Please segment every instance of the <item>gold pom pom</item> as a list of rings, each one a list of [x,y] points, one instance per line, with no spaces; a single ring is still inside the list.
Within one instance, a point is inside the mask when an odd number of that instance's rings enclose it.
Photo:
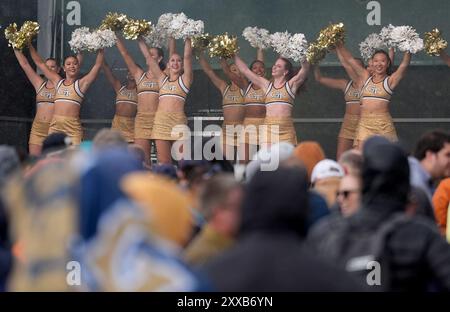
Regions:
[[[239,49],[237,45],[237,36],[228,36],[228,32],[224,34],[215,36],[211,41],[208,48],[210,56],[211,57],[232,58],[236,54]]]
[[[109,12],[105,17],[100,26],[99,29],[103,30],[108,29],[112,30],[113,31],[123,30],[125,26],[128,22],[128,18],[125,14],[113,13]]]
[[[326,54],[326,50],[322,47],[315,41],[310,44],[307,50],[306,55],[307,61],[311,64],[316,64],[320,62],[321,60],[325,58]]]
[[[337,43],[340,42],[344,42],[345,33],[344,24],[342,23],[338,23],[336,24],[332,24],[321,30],[318,37],[316,41],[319,47],[325,50],[330,50],[334,49]]]
[[[5,30],[5,37],[8,41],[8,46],[16,48],[14,46],[14,44],[18,34],[17,24],[15,23],[11,23]]]
[[[424,44],[426,53],[433,56],[439,56],[443,50],[447,47],[448,44],[446,40],[444,40],[441,36],[441,32],[436,28],[430,32],[426,32],[424,38]]]
[[[26,21],[22,26],[18,32],[16,23],[10,24],[5,30],[5,37],[9,42],[9,46],[11,46],[15,49],[19,50],[23,50],[31,39],[37,35],[39,31],[40,27],[38,23],[30,21]]]
[[[152,32],[153,28],[151,22],[147,21],[144,19],[139,20],[129,19],[123,30],[124,37],[127,39],[131,40],[135,40],[140,36],[146,36]]]
[[[40,27],[40,25],[36,22],[30,21],[26,21],[22,26],[20,31],[22,32],[26,35],[30,37],[33,37],[38,34]]]
[[[213,36],[212,36],[207,33],[199,35],[193,37],[191,43],[192,48],[197,51],[202,51],[208,48],[208,47],[210,43],[213,38]]]
[[[27,46],[28,42],[29,41],[39,33],[40,27],[38,23],[30,21],[26,21],[22,26],[19,32],[19,34],[16,40],[16,43],[17,49],[21,50]]]
[[[309,46],[306,54],[308,62],[312,64],[316,64],[325,58],[327,52],[335,48],[337,43],[344,42],[345,34],[344,23],[338,23],[336,24],[332,24],[321,30],[320,30],[318,38],[313,42]]]

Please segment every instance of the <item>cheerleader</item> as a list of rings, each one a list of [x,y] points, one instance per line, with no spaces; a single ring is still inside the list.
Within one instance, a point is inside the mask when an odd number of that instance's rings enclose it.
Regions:
[[[267,132],[260,135],[260,143],[263,145],[269,145],[281,141],[289,142],[296,146],[297,142],[296,133],[292,119],[292,110],[296,93],[307,77],[310,65],[307,61],[304,61],[300,70],[295,75],[291,62],[285,58],[279,57],[272,67],[272,72],[273,82],[256,74],[248,68],[242,60],[236,54],[235,62],[241,72],[256,85],[263,90],[265,97],[266,116],[264,122]]]
[[[222,94],[222,104],[224,120],[222,126],[222,144],[226,159],[230,160],[235,159],[235,147],[239,147],[239,135],[245,114],[243,91],[232,81],[228,83],[216,75],[210,65],[202,53],[199,58],[199,62],[203,70],[215,86]],[[220,60],[222,67],[230,70],[235,75],[241,75],[236,65],[235,64],[228,65],[225,59]]]
[[[362,148],[362,143],[369,137],[375,135],[380,135],[385,137],[392,141],[398,140],[395,128],[389,110],[389,104],[393,91],[402,79],[410,62],[411,56],[410,52],[405,52],[401,63],[396,71],[391,74],[390,70],[391,64],[391,60],[387,52],[380,50],[376,51],[372,57],[372,74],[354,59],[341,42],[336,48],[337,52],[349,63],[358,76],[359,83],[363,84],[361,92],[360,120],[358,126],[354,146],[358,148]]]
[[[83,135],[80,117],[80,110],[84,95],[92,83],[96,78],[101,68],[103,62],[104,54],[103,50],[98,50],[95,64],[87,74],[79,79],[80,63],[76,56],[69,56],[64,59],[63,68],[66,78],[64,79],[57,73],[49,69],[44,62],[31,43],[29,45],[31,57],[37,66],[52,83],[56,86],[56,92],[54,100],[54,112],[49,129],[49,134],[57,132],[62,132],[67,134],[71,139],[73,145],[80,145]]]
[[[155,116],[152,137],[155,140],[157,152],[158,163],[163,164],[167,164],[172,162],[171,149],[173,142],[183,137],[177,129],[181,129],[183,125],[187,126],[187,119],[184,110],[186,98],[193,80],[191,38],[185,39],[184,54],[184,58],[175,53],[171,54],[168,64],[168,73],[163,71],[151,54],[145,42],[140,37],[139,42],[139,46],[146,59],[148,65],[159,86],[159,104]]]
[[[245,132],[240,136],[239,159],[241,159],[243,163],[247,163],[256,152],[259,145],[259,127],[264,124],[266,114],[265,99],[265,91],[257,85],[247,79],[247,77],[233,73],[228,66],[222,66],[225,74],[232,81],[240,88],[244,91],[244,102],[245,112],[243,124]],[[262,49],[257,49],[257,58],[250,64],[249,69],[255,74],[260,77],[265,77],[265,72],[264,55]],[[221,64],[226,65],[226,62]]]
[[[36,114],[32,124],[29,141],[29,154],[35,156],[40,156],[43,142],[47,136],[50,125],[50,121],[52,120],[54,108],[55,86],[51,81],[45,80],[32,68],[27,59],[21,51],[14,49],[15,55],[21,67],[25,73],[28,79],[33,86],[36,92]],[[60,69],[55,59],[49,57],[45,62],[46,67],[53,72],[58,73]]]
[[[347,150],[352,149],[356,136],[356,132],[359,120],[360,100],[360,92],[362,87],[363,86],[357,83],[359,81],[358,76],[349,63],[342,57],[340,53],[336,53],[347,74],[350,78],[350,80],[344,79],[335,79],[322,76],[319,67],[316,67],[314,72],[316,81],[328,87],[343,91],[346,108],[344,118],[338,137],[336,159],[339,159],[341,154]],[[389,57],[393,65],[394,58],[394,48],[389,48]],[[366,68],[371,75],[372,73],[372,61],[370,58]],[[364,64],[362,60],[358,58],[354,58],[362,67]]]
[[[356,130],[358,125],[359,117],[360,95],[360,91],[362,86],[357,84],[358,80],[358,77],[351,67],[347,63],[344,68],[351,79],[336,79],[322,76],[319,66],[315,67],[314,72],[315,80],[321,84],[327,87],[341,90],[343,93],[346,105],[344,119],[338,136],[337,145],[336,159],[339,159],[340,155],[347,150],[351,149],[353,147],[353,143],[356,137]],[[356,61],[360,63],[361,66],[364,66],[363,62],[357,58]]]
[[[129,72],[136,82],[137,96],[137,112],[135,116],[134,127],[134,142],[142,147],[145,152],[145,161],[147,165],[150,165],[150,155],[152,134],[155,115],[158,105],[159,85],[156,77],[149,68],[145,71],[136,64],[131,56],[128,52],[122,40],[121,36],[117,33],[117,38],[116,45],[126,64]],[[153,47],[149,49],[150,57],[154,58],[161,70],[165,70],[164,53],[162,49]],[[173,39],[170,43],[169,53],[174,49],[173,45],[175,41]]]
[[[129,144],[134,142],[134,120],[137,109],[137,98],[136,83],[132,75],[128,71],[126,79],[127,78],[126,83],[122,85],[120,81],[114,76],[111,69],[105,61],[102,66],[106,77],[113,87],[116,94],[115,107],[115,114],[113,119],[111,128],[119,131]]]

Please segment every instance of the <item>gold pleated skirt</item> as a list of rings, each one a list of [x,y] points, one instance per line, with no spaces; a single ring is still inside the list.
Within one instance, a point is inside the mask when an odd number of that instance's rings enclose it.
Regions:
[[[127,117],[123,116],[115,115],[113,119],[111,128],[119,131],[126,140],[128,143],[134,142],[134,135],[135,121],[133,117]]]
[[[395,142],[399,140],[398,139],[391,115],[388,113],[371,113],[367,114],[361,115],[360,120],[358,124],[357,130],[356,139],[355,143],[364,141],[368,138],[375,135],[379,135],[385,137],[391,141]]]
[[[62,132],[68,135],[71,139],[73,145],[80,145],[83,136],[83,132],[80,119],[79,118],[64,116],[54,115],[52,120],[50,124],[49,134],[57,132]]]
[[[138,111],[135,118],[134,123],[134,138],[137,139],[145,139],[149,140],[152,139],[155,116],[155,112],[140,112]]]
[[[265,135],[260,136],[261,143],[264,144],[270,143],[271,144],[282,142],[288,142],[294,145],[298,144],[297,143],[297,138],[295,128],[291,117],[269,117],[271,116],[265,118],[264,125],[266,126]]]
[[[338,137],[346,139],[353,140],[356,138],[356,134],[359,121],[360,117],[359,114],[353,114],[345,113],[344,118]]]
[[[43,142],[48,135],[49,130],[50,126],[50,122],[45,121],[41,121],[34,119],[31,130],[29,140],[29,144],[32,144],[42,146]]]
[[[179,139],[183,138],[183,134],[186,129],[187,125],[187,120],[186,115],[182,112],[169,112],[157,111],[155,117],[153,129],[153,133],[152,138],[158,140],[162,140],[175,141]]]

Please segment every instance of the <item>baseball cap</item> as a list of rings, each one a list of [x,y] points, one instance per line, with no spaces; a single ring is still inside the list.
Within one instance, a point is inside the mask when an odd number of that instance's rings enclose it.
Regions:
[[[343,177],[344,175],[344,170],[341,165],[339,165],[336,161],[329,159],[324,159],[317,163],[315,167],[313,169],[311,176],[311,182],[313,183],[317,181],[318,180],[331,177]]]

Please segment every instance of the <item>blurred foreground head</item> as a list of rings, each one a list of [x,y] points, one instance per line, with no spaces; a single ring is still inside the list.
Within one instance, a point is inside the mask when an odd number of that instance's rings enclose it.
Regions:
[[[362,194],[363,205],[370,206],[375,203],[381,203],[377,206],[380,210],[384,207],[389,207],[388,203],[393,202],[397,203],[396,207],[400,209],[406,204],[410,190],[409,173],[409,165],[406,152],[400,146],[387,140],[386,138],[375,136],[367,140],[364,145],[363,152],[363,158],[362,177],[363,181]]]
[[[107,128],[103,128],[96,134],[93,140],[93,147],[95,150],[99,150],[111,148],[127,148],[128,144],[126,140],[120,132],[116,130]]]
[[[265,231],[274,232],[293,231],[303,236],[305,232],[305,222],[307,217],[308,205],[308,197],[307,193],[308,185],[308,181],[306,172],[303,168],[297,167],[282,167],[274,171],[261,171],[257,172],[246,188],[246,193],[244,197],[242,211],[242,220],[240,232],[243,234],[256,231]]]
[[[180,190],[175,182],[168,179],[168,178],[150,173],[133,173],[124,178],[121,184],[121,187],[128,197],[143,207],[150,221],[152,227],[156,234],[176,245],[180,247],[184,246],[190,237],[193,227],[193,218],[190,209],[190,202],[189,198],[184,192]]]
[[[5,145],[0,145],[0,190],[6,181],[9,175],[13,173],[17,169],[18,169],[20,165],[20,161],[18,155],[16,151],[13,147]]]
[[[72,145],[72,142],[70,137],[66,134],[62,132],[55,132],[57,133],[52,133],[47,136],[43,143],[42,150],[42,155],[48,155],[53,153],[60,152]]]

